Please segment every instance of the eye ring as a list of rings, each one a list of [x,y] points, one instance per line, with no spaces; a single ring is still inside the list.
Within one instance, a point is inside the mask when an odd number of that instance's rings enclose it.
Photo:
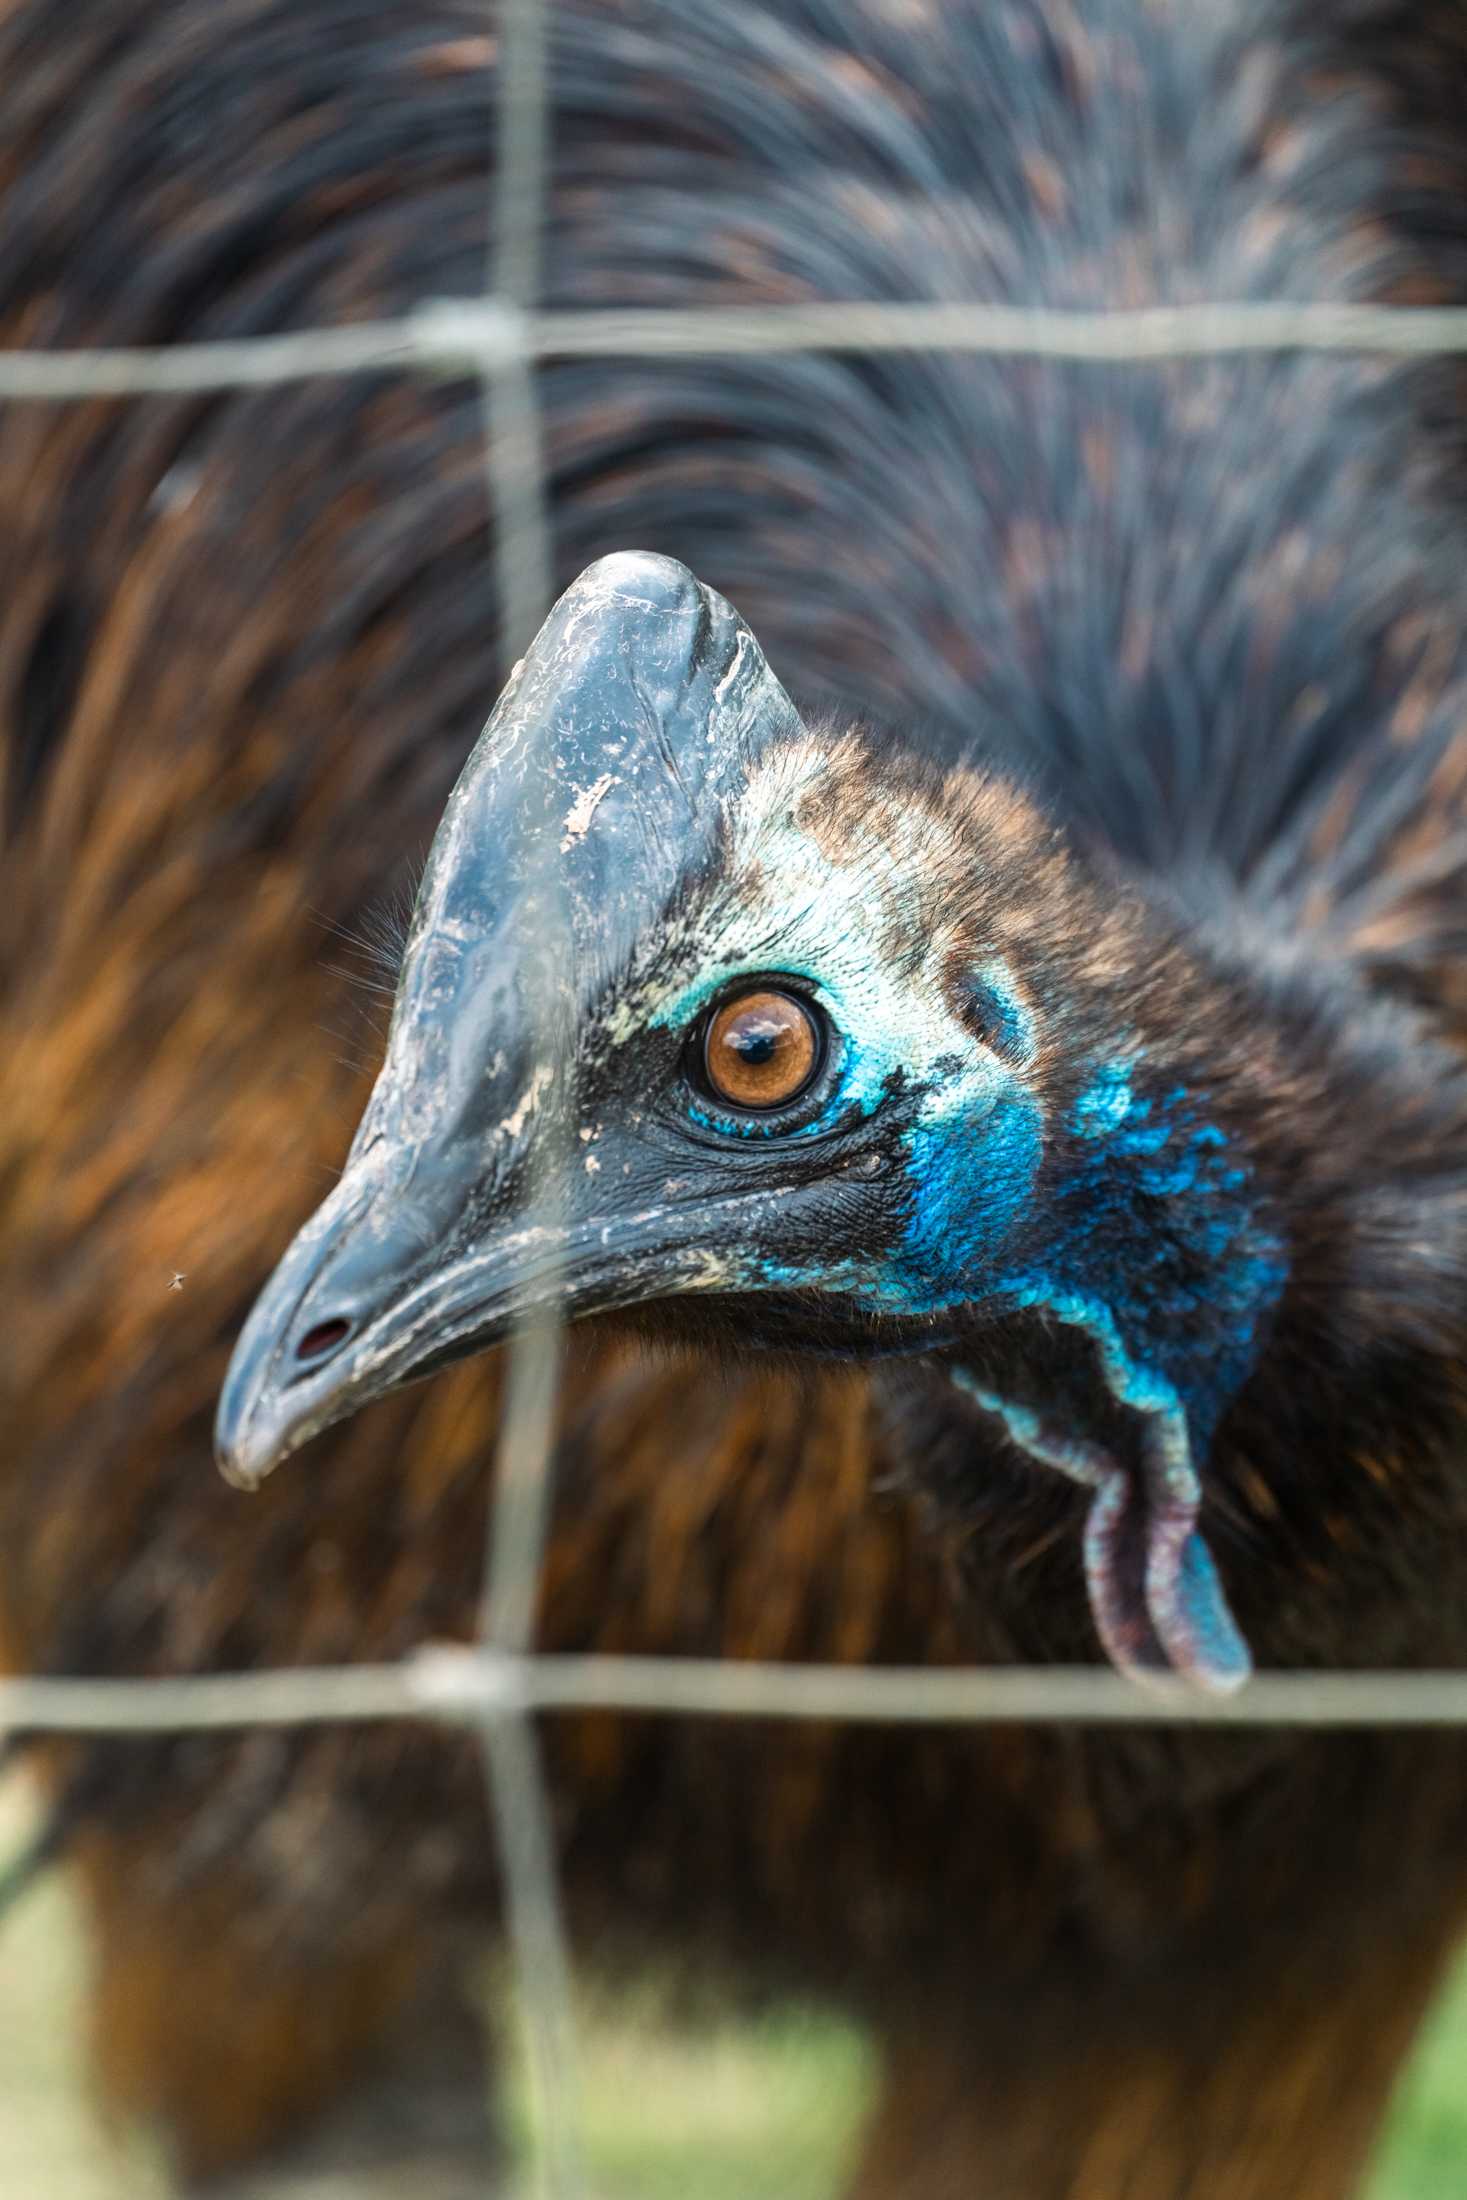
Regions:
[[[770,1114],[789,1107],[806,1093],[820,1071],[825,1051],[825,1032],[814,1008],[798,994],[771,984],[760,984],[727,998],[705,1017],[698,1051],[702,1075],[709,1091],[721,1104],[745,1113]]]

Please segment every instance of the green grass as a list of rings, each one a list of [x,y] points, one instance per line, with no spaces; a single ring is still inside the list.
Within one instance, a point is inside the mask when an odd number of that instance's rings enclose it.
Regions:
[[[578,2014],[588,2179],[599,2200],[785,2200],[834,2200],[851,2165],[864,2105],[872,2091],[873,2060],[857,2030],[818,2012],[785,2007],[750,2022],[710,2019],[680,2021],[653,1988],[629,1992],[581,1994]],[[518,2067],[507,2088],[506,2111],[511,2133],[523,2145],[529,2124],[528,2089]]]
[[[0,1925],[0,2195],[5,2200],[159,2200],[163,2185],[143,2151],[104,2136],[86,2110],[79,2018],[85,1986],[85,1953],[76,1913],[61,1877],[52,1874],[33,1888]],[[0,1861],[19,1847],[24,1831],[23,1797],[13,1781],[0,1794]]]
[[[750,2022],[688,2019],[647,1986],[626,1993],[582,1993],[581,2062],[588,2165],[597,2200],[837,2200],[871,2087],[872,2056],[855,2030],[819,2013],[784,2008]],[[78,2036],[86,1953],[64,1882],[55,1877],[36,1889],[0,1929],[0,2200],[161,2200],[157,2170],[140,2148],[121,2150],[97,2131],[85,2104]],[[1365,2200],[1460,2200],[1467,2191],[1467,1969],[1465,1962],[1444,1996],[1403,2082]],[[528,2092],[520,2064],[511,2056],[504,2107],[512,2132],[523,2138],[529,2123]],[[21,1836],[20,1798],[0,1796],[0,1858]]]
[[[1467,1962],[1462,1963],[1434,2013],[1403,2079],[1382,2142],[1367,2200],[1461,2200],[1467,2189]]]

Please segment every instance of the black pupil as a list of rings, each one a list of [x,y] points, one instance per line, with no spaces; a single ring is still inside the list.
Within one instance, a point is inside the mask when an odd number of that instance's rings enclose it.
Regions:
[[[766,1024],[761,1027],[757,1025],[737,1035],[734,1041],[735,1050],[743,1060],[752,1065],[763,1065],[772,1059],[785,1035],[781,1028]]]

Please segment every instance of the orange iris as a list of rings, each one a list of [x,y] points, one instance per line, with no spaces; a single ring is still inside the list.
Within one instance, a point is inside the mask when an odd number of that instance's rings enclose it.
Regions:
[[[751,992],[729,1001],[719,1010],[708,1027],[704,1048],[706,1073],[714,1092],[727,1102],[744,1109],[767,1110],[789,1104],[806,1087],[816,1068],[819,1051],[816,1029],[809,1010],[795,996],[770,989]]]

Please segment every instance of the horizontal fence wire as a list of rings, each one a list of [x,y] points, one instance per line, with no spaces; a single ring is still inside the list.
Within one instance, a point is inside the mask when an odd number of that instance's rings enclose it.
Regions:
[[[0,351],[0,400],[51,402],[256,388],[311,378],[401,372],[474,376],[520,362],[558,357],[759,355],[804,351],[914,352],[927,350],[1131,363],[1269,351],[1355,352],[1404,357],[1467,353],[1467,309],[1210,301],[1186,305],[1076,312],[981,303],[837,302],[743,307],[533,310],[503,298],[434,301],[399,319],[255,338],[139,348]]]
[[[1098,1667],[860,1667],[631,1655],[505,1652],[458,1645],[432,1645],[393,1663],[128,1679],[18,1677],[0,1680],[0,1736],[38,1732],[101,1735],[157,1734],[410,1720],[482,1725],[540,1714],[606,1713],[902,1725],[1095,1724],[1126,1726],[1357,1728],[1380,1726],[1451,1728],[1467,1725],[1467,1672],[1262,1672],[1234,1695],[1214,1696],[1162,1679],[1142,1685]]]

